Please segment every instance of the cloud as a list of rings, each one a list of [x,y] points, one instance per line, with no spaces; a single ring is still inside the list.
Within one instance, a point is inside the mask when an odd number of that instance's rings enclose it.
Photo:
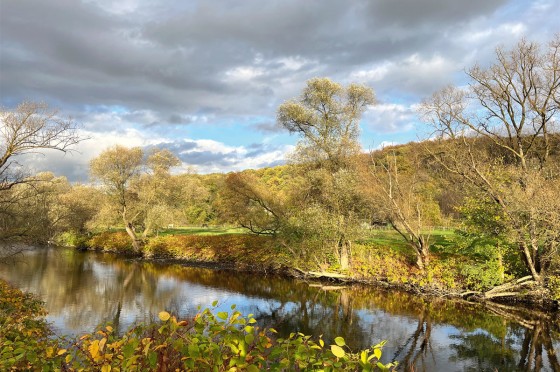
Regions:
[[[252,127],[258,131],[267,134],[272,134],[285,132],[286,130],[274,122],[261,122],[259,123],[253,124]]]
[[[2,2],[0,17],[0,103],[11,109],[24,99],[44,101],[81,122],[84,130],[99,140],[98,149],[109,143],[137,141],[146,147],[153,142],[202,141],[201,128],[208,128],[208,133],[218,133],[221,126],[236,127],[240,134],[213,140],[230,149],[211,149],[198,142],[191,155],[203,169],[236,169],[274,163],[295,140],[267,148],[266,154],[252,154],[248,147],[250,143],[264,142],[280,129],[274,125],[277,107],[286,100],[298,96],[309,78],[326,76],[343,83],[355,81],[373,86],[382,104],[365,114],[363,124],[381,133],[412,132],[413,105],[445,84],[465,84],[464,70],[476,63],[486,64],[494,59],[494,49],[499,43],[509,47],[523,35],[543,43],[559,30],[555,9],[560,8],[560,0],[541,0],[528,3],[521,0],[453,0],[443,3],[438,0],[348,0],[272,1],[247,0],[233,4],[228,1],[125,0],[117,2],[106,0],[19,0]],[[88,149],[83,157],[93,156],[95,149]],[[75,163],[62,157],[60,163]]]
[[[386,133],[405,132],[413,129],[418,120],[416,111],[414,106],[407,106],[400,104],[386,103],[373,106],[366,112],[362,121],[364,125],[378,133]]]

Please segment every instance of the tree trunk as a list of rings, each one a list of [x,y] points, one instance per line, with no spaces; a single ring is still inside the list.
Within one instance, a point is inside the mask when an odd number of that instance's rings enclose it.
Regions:
[[[341,237],[341,238],[338,243],[339,257],[340,265],[342,270],[346,270],[350,267],[351,242]]]
[[[428,247],[429,245],[421,234],[418,240],[415,244],[415,247],[417,259],[416,266],[422,271],[424,271],[426,267],[429,262],[429,254]]]
[[[542,278],[541,277],[537,271],[535,264],[532,258],[532,253],[529,249],[529,248],[525,242],[521,242],[520,244],[522,252],[523,253],[526,264],[529,269],[531,273],[531,275],[536,282],[540,283],[542,282]]]
[[[131,222],[127,221],[125,214],[124,212],[123,214],[123,219],[125,226],[126,231],[132,241],[133,251],[138,254],[142,253],[142,241],[138,237]]]

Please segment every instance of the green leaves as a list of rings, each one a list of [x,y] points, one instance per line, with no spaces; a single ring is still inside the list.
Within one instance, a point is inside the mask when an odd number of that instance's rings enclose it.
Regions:
[[[346,344],[344,338],[340,337],[336,337],[334,341],[335,341],[336,345],[340,346],[341,347],[345,346]]]
[[[321,337],[316,343],[310,336],[299,333],[293,333],[282,339],[274,329],[261,329],[252,315],[245,317],[232,306],[233,313],[203,310],[192,319],[179,321],[167,311],[162,311],[157,315],[161,322],[148,325],[137,325],[118,336],[110,325],[102,326],[93,333],[84,335],[67,349],[59,347],[57,340],[48,338],[46,327],[43,336],[37,337],[37,333],[19,334],[11,340],[0,337],[0,370],[27,369],[30,365],[40,370],[55,370],[63,366],[69,370],[154,370],[163,359],[170,370],[222,371],[233,370],[257,371],[264,370],[321,370],[325,371],[354,370],[370,371],[391,369],[393,364],[383,365],[380,361],[382,343],[356,354],[351,352],[342,337],[336,337],[328,349]],[[13,310],[22,316],[44,315],[42,308],[23,298],[22,303],[18,302],[24,295],[20,292],[9,293],[5,291],[0,280],[0,306],[6,295],[14,295],[17,299],[8,301]],[[16,318],[8,316],[0,328],[0,335],[11,330],[12,325],[18,325]],[[27,315],[13,306],[19,304],[33,305]]]

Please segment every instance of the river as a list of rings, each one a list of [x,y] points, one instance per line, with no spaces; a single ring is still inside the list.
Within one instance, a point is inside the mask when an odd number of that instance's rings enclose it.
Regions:
[[[479,305],[439,299],[430,299],[396,291],[388,291],[361,286],[339,287],[277,277],[123,258],[114,255],[51,247],[31,249],[8,265],[0,265],[0,276],[22,290],[37,294],[46,303],[48,318],[57,334],[74,336],[91,331],[101,323],[110,322],[121,331],[138,321],[148,322],[157,318],[158,311],[166,310],[183,317],[193,316],[200,308],[210,307],[213,301],[218,300],[216,311],[229,310],[232,303],[244,314],[253,313],[261,326],[274,327],[281,334],[300,332],[317,336],[322,335],[327,343],[341,335],[353,349],[366,348],[383,340],[388,340],[383,352],[383,362],[398,360],[402,371],[412,364],[417,371],[506,371],[525,370],[560,371],[560,326],[549,315],[492,305],[490,309]]]

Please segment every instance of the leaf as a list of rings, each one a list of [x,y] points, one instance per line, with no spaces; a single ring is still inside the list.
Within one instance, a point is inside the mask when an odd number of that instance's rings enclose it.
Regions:
[[[218,312],[217,314],[218,318],[223,319],[221,320],[226,320],[228,317],[228,313],[226,312]]]
[[[345,351],[340,347],[336,345],[331,345],[331,350],[334,355],[338,358],[341,358],[345,356]]]
[[[106,364],[104,364],[101,369],[101,372],[110,372],[111,370],[111,366]]]
[[[163,311],[158,314],[159,319],[164,322],[170,319],[170,314],[168,312],[164,311]]]
[[[245,343],[250,345],[251,344],[253,343],[254,339],[254,335],[252,334],[247,334],[246,336],[245,334],[244,340],[245,338]]]
[[[334,341],[335,341],[335,342],[338,346],[342,346],[341,347],[346,345],[344,338],[340,337],[336,337]]]
[[[374,353],[375,357],[379,360],[381,357],[382,353],[380,349],[374,349]]]
[[[216,307],[218,304],[218,300],[216,300],[212,302],[212,307]]]
[[[66,353],[67,350],[65,349],[60,349],[59,351],[58,349],[57,355],[59,356],[65,353]]]
[[[321,339],[319,339],[319,343],[321,347],[324,347],[324,341]]]
[[[88,348],[89,351],[92,357],[92,358],[96,358],[99,352],[99,342],[98,340],[94,340]]]

